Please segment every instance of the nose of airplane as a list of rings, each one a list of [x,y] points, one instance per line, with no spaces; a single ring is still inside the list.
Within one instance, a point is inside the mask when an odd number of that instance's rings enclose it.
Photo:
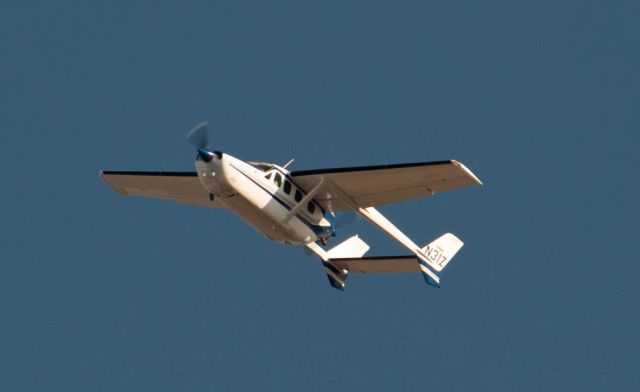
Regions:
[[[201,160],[208,163],[212,161],[214,157],[221,159],[223,154],[219,151],[211,150],[209,146],[208,127],[208,122],[205,121],[198,124],[192,129],[188,133],[186,137],[189,142],[197,149],[197,160]]]
[[[213,152],[205,148],[197,148],[198,159],[199,158],[203,160],[203,161],[208,163],[212,160],[215,155]]]

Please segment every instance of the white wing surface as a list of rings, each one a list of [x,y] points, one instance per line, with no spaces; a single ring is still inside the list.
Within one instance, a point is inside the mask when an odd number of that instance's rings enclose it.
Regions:
[[[467,168],[460,161],[443,161],[358,167],[337,168],[301,171],[295,171],[290,174],[297,185],[308,193],[323,179],[339,189],[342,195],[332,191],[331,186],[325,187],[313,198],[326,209],[332,211],[343,211],[352,210],[354,202],[358,207],[368,207],[430,196],[438,192],[475,185],[482,185],[481,181]],[[352,199],[346,202],[342,196]]]
[[[135,172],[113,171],[104,171],[100,173],[100,177],[114,189],[119,194],[123,196],[137,196],[154,198],[169,199],[176,201],[177,203],[195,205],[207,207],[225,207],[223,203],[217,199],[211,200],[209,194],[202,186],[195,172]]]

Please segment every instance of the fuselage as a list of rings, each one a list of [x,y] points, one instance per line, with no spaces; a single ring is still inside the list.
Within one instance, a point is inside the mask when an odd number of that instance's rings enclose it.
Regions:
[[[325,242],[335,233],[335,217],[333,213],[325,211],[316,201],[310,200],[302,206],[297,207],[306,194],[292,181],[287,170],[272,164],[251,164],[221,152],[214,152],[207,154],[198,154],[195,165],[200,181],[211,197],[217,198],[239,217],[271,240],[282,243],[299,245],[314,242],[319,240]]]

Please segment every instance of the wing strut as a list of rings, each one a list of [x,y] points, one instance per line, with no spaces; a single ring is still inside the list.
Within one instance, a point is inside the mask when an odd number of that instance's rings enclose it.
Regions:
[[[292,218],[294,216],[310,201],[317,195],[320,190],[324,187],[325,181],[324,177],[321,177],[320,180],[309,193],[306,194],[305,197],[292,208],[283,219],[281,223],[287,224]]]

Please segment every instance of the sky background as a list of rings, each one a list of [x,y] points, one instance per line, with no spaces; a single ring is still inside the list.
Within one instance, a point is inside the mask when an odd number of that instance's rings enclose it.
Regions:
[[[210,1],[152,2],[0,2],[0,203],[0,389],[8,391],[341,390],[625,391],[640,390],[640,294],[638,148],[640,141],[640,1],[583,1],[321,2]],[[118,197],[98,176],[100,170],[193,170],[194,151],[185,139],[186,131],[203,119],[209,119],[214,147],[243,159],[284,163],[294,157],[293,170],[329,167],[456,159],[466,164],[486,185],[380,208],[382,212],[417,242],[425,244],[447,230],[456,233],[466,244],[444,275],[442,289],[428,288],[419,274],[349,277],[345,293],[330,288],[320,263],[299,249],[270,242],[227,211],[184,206],[166,201]],[[343,239],[357,231],[372,247],[370,255],[402,254],[406,251],[362,220],[339,231]]]

